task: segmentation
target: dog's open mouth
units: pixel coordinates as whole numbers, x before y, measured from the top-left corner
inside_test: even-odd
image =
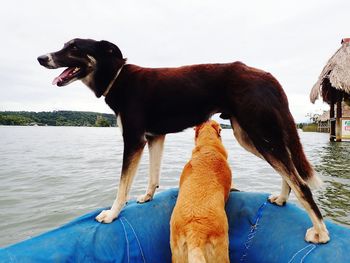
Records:
[[[73,81],[73,80],[77,79],[81,72],[81,68],[77,67],[70,67],[66,69],[57,77],[55,78],[54,79],[52,83],[53,85],[62,86],[66,85]]]

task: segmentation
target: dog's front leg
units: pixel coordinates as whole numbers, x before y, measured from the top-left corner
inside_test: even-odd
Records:
[[[143,136],[139,136],[141,139],[138,140],[126,138],[124,136],[124,149],[122,171],[117,196],[110,210],[103,210],[96,218],[97,221],[101,223],[110,223],[117,217],[127,201],[129,191],[131,187],[134,177],[136,173],[139,162],[141,158],[144,147],[146,143]]]
[[[287,182],[282,177],[282,189],[280,195],[272,195],[268,198],[270,202],[276,204],[276,205],[281,206],[285,205],[289,197],[291,190],[291,189]]]
[[[164,145],[165,135],[159,135],[157,136],[147,136],[147,140],[148,142],[150,166],[149,171],[149,181],[147,190],[145,194],[145,195],[140,196],[136,199],[138,203],[143,203],[152,200],[154,194],[156,190],[159,186],[160,168]]]

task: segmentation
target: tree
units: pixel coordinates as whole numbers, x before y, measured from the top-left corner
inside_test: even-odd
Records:
[[[96,119],[95,126],[98,127],[110,127],[111,125],[108,120],[101,115],[98,115]]]
[[[311,123],[317,123],[318,120],[321,115],[316,113],[308,113],[307,112],[306,117],[308,117]]]

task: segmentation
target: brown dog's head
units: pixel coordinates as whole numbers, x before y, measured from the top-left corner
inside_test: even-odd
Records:
[[[199,135],[201,131],[208,130],[213,130],[215,131],[218,138],[221,138],[221,132],[222,128],[221,128],[220,124],[213,120],[209,120],[209,121],[203,123],[199,125],[194,128],[195,130],[195,140],[197,140]]]

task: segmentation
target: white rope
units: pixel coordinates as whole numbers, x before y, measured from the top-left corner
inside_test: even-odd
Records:
[[[303,261],[306,257],[308,255],[316,248],[316,245],[312,244],[310,244],[305,247],[296,252],[293,256],[288,262],[289,263],[291,263],[298,254],[304,250],[310,247],[312,247],[301,259],[300,263],[304,262]]]

